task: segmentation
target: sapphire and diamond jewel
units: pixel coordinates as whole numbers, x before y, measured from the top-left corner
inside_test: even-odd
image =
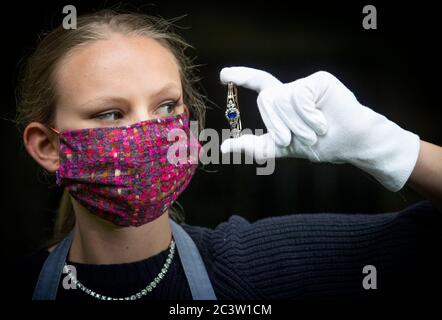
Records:
[[[235,138],[239,136],[242,130],[241,123],[239,108],[237,96],[237,89],[233,82],[229,82],[228,84],[227,103],[227,107],[225,112],[225,116],[229,123],[231,128],[231,136]]]

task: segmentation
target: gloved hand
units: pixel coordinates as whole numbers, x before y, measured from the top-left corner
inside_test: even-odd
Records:
[[[272,155],[273,150],[276,157],[294,157],[308,159],[315,162],[350,163],[370,174],[391,191],[399,191],[408,179],[416,163],[419,152],[420,140],[417,135],[403,129],[385,117],[360,104],[352,92],[335,77],[329,73],[321,71],[289,83],[284,84],[268,73],[263,71],[244,67],[223,68],[220,74],[221,82],[225,84],[230,81],[237,85],[258,91],[257,104],[268,133],[260,136],[245,134],[239,137],[225,140],[220,147],[222,153],[243,151],[257,159]],[[248,111],[243,109],[243,114]]]

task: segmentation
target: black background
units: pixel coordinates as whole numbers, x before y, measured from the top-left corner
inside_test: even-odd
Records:
[[[196,48],[188,53],[197,57],[203,87],[214,104],[208,109],[206,126],[220,131],[228,126],[223,116],[226,90],[219,82],[219,72],[223,66],[241,65],[263,69],[272,73],[285,83],[320,70],[325,70],[334,74],[358,97],[359,101],[430,142],[442,145],[440,91],[440,27],[436,8],[423,2],[408,4],[400,3],[387,5],[374,2],[330,3],[290,1],[282,2],[275,1],[238,3],[227,1],[218,2],[166,1],[157,2],[127,1],[124,9],[140,9],[146,13],[171,18],[187,14],[179,23],[178,32]],[[212,227],[236,213],[252,221],[269,216],[307,212],[378,212],[399,210],[422,198],[408,187],[397,193],[391,193],[359,170],[347,165],[315,164],[299,159],[277,159],[275,174],[268,176],[257,176],[255,165],[211,165],[207,167],[212,173],[199,170],[188,188],[179,199],[184,208],[187,223]],[[51,29],[61,23],[63,18],[62,7],[68,4],[75,5],[79,14],[115,5],[116,1],[41,1],[35,2],[15,1],[1,7],[3,93],[1,131],[2,144],[1,171],[1,221],[3,254],[8,257],[20,255],[36,248],[50,234],[55,210],[61,193],[27,154],[22,145],[22,138],[10,120],[15,114],[15,91],[19,62],[35,47],[40,32]],[[255,103],[256,93],[240,88],[239,94],[244,128],[265,128]],[[367,4],[375,4],[378,15],[378,30],[364,30],[362,26],[362,8]]]

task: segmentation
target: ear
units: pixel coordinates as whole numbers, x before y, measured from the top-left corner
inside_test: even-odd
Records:
[[[56,134],[39,122],[31,122],[26,128],[23,134],[24,144],[27,151],[37,162],[41,166],[49,172],[53,173],[59,168],[59,142]]]

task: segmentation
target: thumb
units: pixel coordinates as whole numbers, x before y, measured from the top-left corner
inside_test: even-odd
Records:
[[[279,80],[269,73],[261,70],[245,67],[228,67],[222,69],[220,73],[220,79],[223,84],[227,84],[228,82],[232,82],[237,85],[250,89],[254,90],[259,93],[263,90],[268,87],[279,85],[282,83]]]
[[[222,153],[237,152],[243,152],[247,155],[253,157],[258,160],[274,158],[277,156],[278,151],[274,141],[271,137],[267,132],[266,134],[257,136],[252,134],[244,134],[237,138],[231,138],[227,139],[222,143],[220,148]]]

